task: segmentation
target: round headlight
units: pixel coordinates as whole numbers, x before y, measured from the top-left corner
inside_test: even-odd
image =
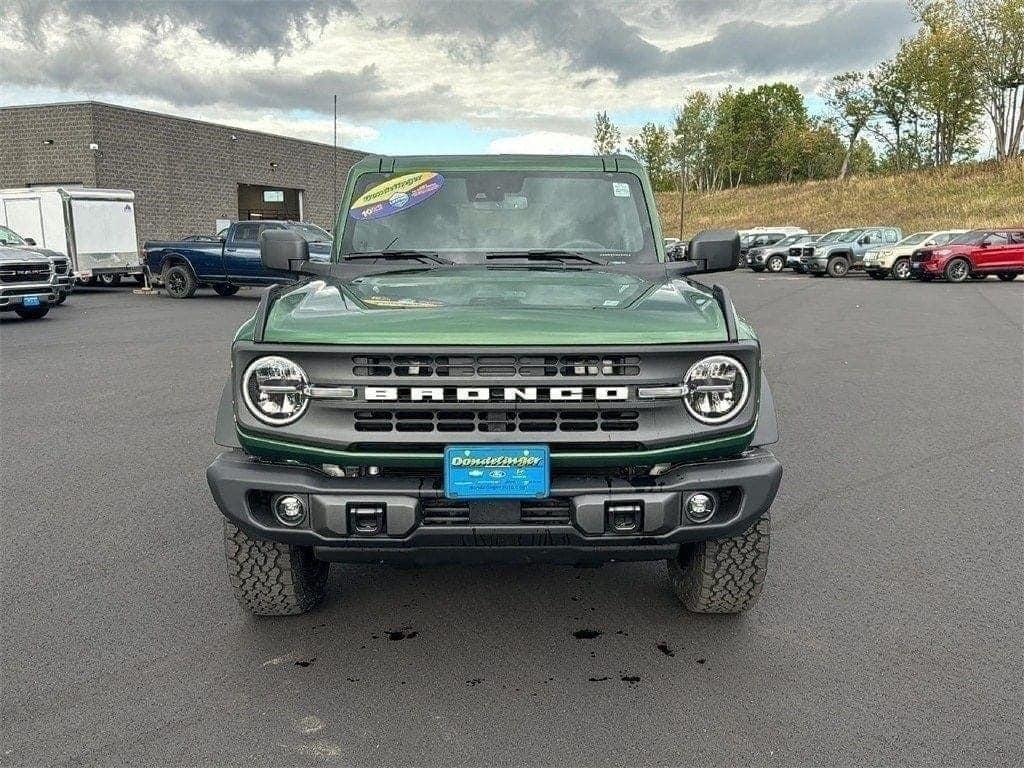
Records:
[[[684,403],[689,413],[697,420],[707,424],[719,424],[736,416],[745,404],[749,395],[749,380],[743,365],[732,357],[717,355],[704,358],[690,367],[683,380]]]
[[[249,365],[243,377],[242,386],[243,397],[248,408],[261,421],[276,426],[283,426],[298,420],[307,409],[309,401],[305,391],[309,381],[302,368],[290,360],[280,356],[268,356],[257,359]]]

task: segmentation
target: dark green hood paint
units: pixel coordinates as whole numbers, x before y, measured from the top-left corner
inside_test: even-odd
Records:
[[[288,290],[276,299],[268,314],[263,341],[270,343],[361,345],[485,346],[494,345],[610,345],[700,343],[727,340],[723,312],[708,290],[682,279],[666,279],[654,283],[631,275],[598,270],[464,268],[431,271],[392,273],[350,282],[317,279]],[[741,323],[741,337],[752,338],[751,330]]]

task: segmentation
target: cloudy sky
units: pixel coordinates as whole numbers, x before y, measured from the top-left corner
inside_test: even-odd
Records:
[[[904,0],[521,0],[310,0],[263,2],[110,2],[106,0],[0,0],[0,105],[94,99],[321,141],[331,142],[333,94],[339,97],[339,143],[357,148],[387,153],[438,152],[590,151],[594,112],[606,109],[627,133],[647,120],[670,121],[673,109],[689,91],[782,80],[795,84],[811,98],[829,74],[870,65],[891,54],[913,26]]]

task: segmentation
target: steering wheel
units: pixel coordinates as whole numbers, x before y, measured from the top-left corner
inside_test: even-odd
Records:
[[[562,243],[555,247],[555,250],[577,251],[578,250],[597,250],[601,251],[608,250],[606,246],[600,243],[593,241],[580,239],[578,240],[573,240]]]

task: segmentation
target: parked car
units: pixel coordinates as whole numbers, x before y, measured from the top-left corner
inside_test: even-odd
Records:
[[[769,513],[783,470],[767,446],[778,441],[775,410],[755,330],[737,314],[726,290],[689,277],[736,269],[739,259],[738,233],[720,229],[695,235],[684,263],[666,260],[653,190],[640,163],[621,155],[607,173],[607,157],[494,156],[366,158],[353,165],[338,215],[339,241],[332,264],[308,263],[309,243],[287,229],[261,235],[262,257],[268,269],[290,272],[300,282],[269,291],[234,340],[214,435],[227,449],[206,470],[212,495],[223,515],[228,576],[239,603],[258,615],[295,615],[311,609],[325,596],[330,563],[547,562],[586,564],[626,560],[666,560],[671,586],[684,608],[701,613],[735,613],[750,608],[763,588],[770,540]],[[386,247],[399,238],[404,251]]]
[[[844,277],[850,270],[862,268],[864,255],[870,248],[888,244],[893,245],[903,238],[901,230],[894,227],[873,227],[851,229],[837,237],[834,242],[818,243],[804,247],[800,263],[805,266],[810,274],[817,276]]]
[[[313,224],[287,221],[260,220],[235,222],[228,227],[224,238],[211,242],[192,240],[170,241],[148,241],[143,245],[144,263],[154,281],[160,283],[168,295],[174,298],[190,298],[200,287],[211,286],[221,296],[233,296],[241,286],[263,286],[281,282],[281,277],[265,270],[260,260],[259,237],[263,232],[274,230],[292,230],[302,236],[310,245],[311,259],[326,261],[330,259],[332,237],[329,232]]]
[[[50,259],[53,269],[55,285],[57,292],[57,305],[63,304],[74,289],[75,280],[71,273],[70,262],[67,257],[49,249],[39,248],[31,238],[23,238],[8,227],[0,226],[0,245],[11,246],[43,255]]]
[[[811,242],[818,236],[809,234],[798,234],[788,236],[773,245],[761,247],[755,247],[748,251],[746,258],[747,265],[756,272],[780,272],[785,268],[790,248],[802,244]]]
[[[812,235],[812,239],[804,243],[789,248],[786,262],[786,266],[795,272],[806,275],[807,271],[806,265],[801,261],[805,248],[815,244],[821,244],[834,242],[842,235],[850,230],[846,228],[832,230],[822,235]]]
[[[945,245],[937,248],[924,248],[916,250],[912,253],[911,273],[925,281],[941,277],[951,282],[961,282],[969,278],[983,278],[991,274],[997,275],[1000,280],[1011,281],[1024,272],[1024,228],[1008,228],[1004,229],[982,229],[972,230],[956,237]]]
[[[897,280],[905,280],[911,278],[911,258],[914,251],[920,248],[928,248],[944,245],[957,236],[967,231],[961,230],[926,231],[913,234],[896,243],[893,247],[867,251],[864,257],[864,269],[873,279],[884,279],[890,275]]]
[[[794,227],[784,227],[772,228],[761,227],[750,230],[740,230],[740,244],[742,263],[746,263],[745,257],[751,249],[772,246],[792,235],[800,235],[807,234],[806,230]]]
[[[43,318],[58,298],[51,261],[49,257],[18,247],[0,245],[0,311],[15,311],[21,318],[31,320]]]
[[[5,225],[39,247],[51,250],[69,259],[72,276],[80,281],[92,284],[118,285],[123,277],[133,276],[141,282],[142,272],[136,229],[134,192],[127,190],[113,190],[78,187],[49,186],[0,190],[0,225]]]

